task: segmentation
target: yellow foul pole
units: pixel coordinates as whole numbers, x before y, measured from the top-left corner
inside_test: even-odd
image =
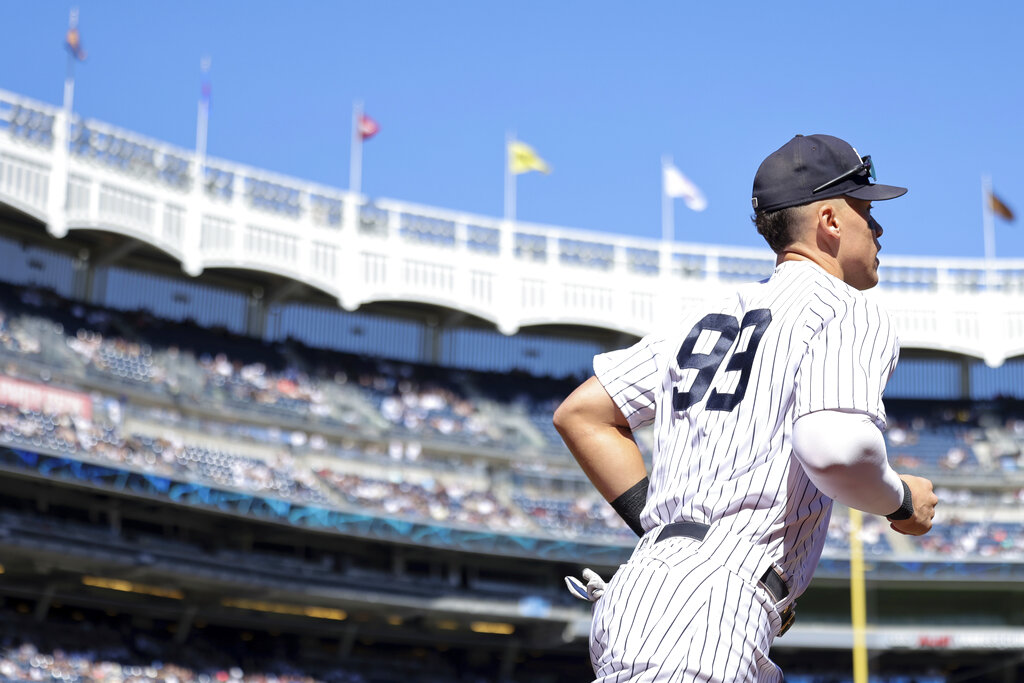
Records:
[[[862,524],[862,511],[850,508],[849,512],[850,528],[850,574],[851,596],[851,616],[853,636],[853,683],[868,683],[868,669],[866,639],[866,603],[863,548],[861,536]]]

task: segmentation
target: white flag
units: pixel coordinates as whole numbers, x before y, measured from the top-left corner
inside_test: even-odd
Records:
[[[698,187],[687,178],[672,164],[666,164],[663,168],[663,191],[669,198],[682,198],[690,209],[696,211],[703,211],[707,206],[706,199]]]

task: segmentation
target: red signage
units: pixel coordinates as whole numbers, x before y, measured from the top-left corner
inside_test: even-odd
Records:
[[[91,419],[92,415],[92,402],[86,394],[15,379],[0,375],[0,405],[10,406],[52,414],[67,415]]]
[[[922,648],[930,648],[932,649],[947,648],[951,645],[951,636],[927,636],[921,635],[918,640],[918,646]]]

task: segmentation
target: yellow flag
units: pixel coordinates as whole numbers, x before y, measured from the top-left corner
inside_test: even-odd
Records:
[[[526,144],[518,141],[511,141],[508,145],[508,152],[510,171],[514,174],[520,174],[535,170],[547,174],[551,172],[550,166],[537,154],[533,148]]]

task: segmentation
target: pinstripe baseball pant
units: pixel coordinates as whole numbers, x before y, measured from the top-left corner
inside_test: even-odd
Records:
[[[700,542],[682,536],[655,543],[641,541],[630,560],[615,573],[603,597],[595,603],[590,638],[590,652],[596,683],[657,683],[701,681],[705,683],[782,683],[782,672],[769,658],[769,648],[782,622],[771,596],[762,586],[744,579],[696,551]]]

